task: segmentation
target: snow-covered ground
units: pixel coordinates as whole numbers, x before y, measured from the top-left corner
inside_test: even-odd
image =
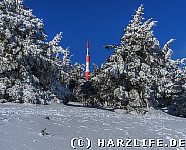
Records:
[[[116,112],[107,110],[92,108],[81,107],[81,105],[71,103],[76,106],[65,106],[61,104],[42,105],[16,104],[11,104],[0,104],[0,149],[3,150],[69,150],[73,149],[71,146],[71,140],[74,138],[89,138],[92,144],[90,148],[94,150],[111,149],[125,149],[123,148],[113,147],[109,148],[97,147],[97,139],[106,139],[104,140],[113,139],[116,145],[116,139],[138,139],[139,144],[142,139],[164,139],[166,143],[170,139],[186,139],[186,119],[172,116],[169,115],[160,111],[156,111],[152,109],[145,115],[127,114],[120,112]],[[42,136],[40,131],[46,128],[48,135]],[[159,148],[145,148],[148,149],[172,149],[170,148]],[[77,146],[77,142],[75,141],[75,146]],[[135,149],[143,149],[142,147]],[[86,149],[84,148],[77,148],[78,149]],[[186,149],[184,148],[176,148],[179,149]]]

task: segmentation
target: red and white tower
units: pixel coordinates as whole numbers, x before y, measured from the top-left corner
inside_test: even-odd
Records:
[[[87,49],[86,56],[86,67],[85,74],[85,78],[88,80],[90,73],[90,62],[89,49],[90,45],[88,40],[86,46],[87,47],[86,51]]]

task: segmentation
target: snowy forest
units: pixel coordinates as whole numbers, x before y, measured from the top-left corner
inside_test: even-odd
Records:
[[[55,102],[67,104],[70,101],[83,103],[85,106],[105,108],[106,107],[124,109],[128,112],[133,111],[140,113],[145,113],[145,108],[152,107],[158,109],[163,107],[167,107],[171,110],[175,111],[175,115],[186,117],[186,75],[185,58],[174,60],[172,57],[173,51],[170,46],[174,39],[170,39],[162,48],[158,40],[153,33],[153,28],[157,23],[151,19],[146,20],[143,18],[144,12],[144,8],[142,4],[138,9],[132,19],[123,31],[120,42],[113,45],[106,45],[105,48],[113,50],[113,52],[101,67],[99,67],[93,63],[94,69],[90,76],[89,80],[84,79],[84,65],[79,63],[72,64],[70,49],[61,47],[59,43],[62,38],[62,33],[57,34],[52,41],[47,41],[47,36],[44,30],[44,24],[42,20],[33,15],[32,10],[27,8],[24,4],[22,0],[18,3],[14,0],[1,0],[0,3],[0,99],[1,103],[12,102],[19,103],[48,104]]]

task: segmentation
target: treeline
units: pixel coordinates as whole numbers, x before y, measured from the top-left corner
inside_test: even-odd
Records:
[[[59,44],[62,37],[61,33],[56,35],[52,41],[47,42],[47,36],[44,30],[44,25],[42,21],[32,14],[32,10],[26,8],[22,1],[18,3],[14,0],[5,0],[0,2],[0,98],[1,102],[16,102],[23,103],[25,102],[37,104],[47,104],[54,100],[66,104],[70,101],[76,101],[84,103],[84,105],[96,107],[103,107],[122,108],[131,111],[135,110],[140,113],[144,113],[144,108],[151,107],[157,108],[166,107],[175,111],[176,115],[186,116],[186,104],[185,63],[185,59],[175,60],[172,59],[172,52],[170,45],[175,40],[171,39],[161,48],[158,39],[154,36],[152,28],[155,26],[156,22],[151,19],[144,21],[143,14],[144,9],[142,4],[138,9],[129,24],[125,29],[119,43],[115,45],[108,45],[104,48],[115,50],[112,54],[100,68],[94,65],[94,69],[88,81],[83,78],[84,66],[78,63],[71,64],[71,56],[69,48],[63,49]]]
[[[144,113],[144,108],[151,107],[157,108],[166,107],[172,110],[177,115],[186,116],[186,103],[185,99],[186,91],[185,93],[186,83],[185,85],[186,77],[185,58],[176,60],[172,60],[172,54],[173,52],[170,47],[171,43],[175,40],[171,39],[161,49],[158,39],[154,36],[152,28],[156,25],[156,22],[151,19],[144,21],[143,15],[144,7],[141,5],[136,12],[129,24],[124,30],[123,36],[120,39],[120,43],[116,45],[108,45],[104,47],[115,51],[100,68],[94,65],[94,70],[88,81],[78,82],[78,86],[76,88],[75,93],[79,100],[87,105],[94,106],[104,107],[105,105],[116,108],[123,108],[129,111],[135,110],[140,113]]]

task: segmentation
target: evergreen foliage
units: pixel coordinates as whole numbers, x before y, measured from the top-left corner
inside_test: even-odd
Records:
[[[78,101],[83,103],[87,106],[102,107],[123,108],[129,111],[135,110],[140,113],[143,113],[144,108],[151,107],[157,108],[162,107],[168,107],[173,110],[174,108],[176,115],[186,116],[186,75],[185,58],[181,59],[173,60],[172,55],[173,51],[170,46],[174,39],[169,40],[161,49],[160,43],[153,33],[153,28],[157,22],[150,19],[145,21],[143,17],[144,11],[143,4],[139,7],[132,19],[124,30],[123,34],[118,45],[108,45],[104,48],[115,50],[113,53],[101,67],[99,67],[93,64],[94,69],[88,81],[83,78],[84,66],[78,63],[71,64],[71,56],[69,48],[63,49],[59,44],[62,38],[62,33],[57,34],[52,41],[47,42],[47,36],[44,31],[44,25],[42,21],[32,14],[32,10],[25,7],[22,0],[1,0],[0,3],[0,98],[2,102],[10,101],[12,102],[46,104],[52,101],[63,101],[64,105],[71,101]]]
[[[113,53],[103,65],[99,69],[96,65],[94,71],[92,74],[90,82],[92,83],[95,92],[91,95],[85,97],[91,97],[86,101],[93,101],[92,97],[94,97],[94,102],[108,105],[111,107],[121,107],[129,110],[136,110],[140,113],[142,113],[144,108],[149,107],[153,107],[157,108],[161,106],[171,106],[179,103],[184,104],[178,99],[184,99],[185,91],[185,69],[184,65],[185,59],[177,60],[176,61],[172,59],[172,54],[173,52],[170,47],[171,43],[175,40],[172,39],[166,43],[164,47],[161,49],[159,42],[155,36],[154,36],[152,28],[156,25],[156,22],[151,19],[144,21],[143,15],[144,9],[142,4],[136,12],[129,24],[124,30],[123,36],[122,36],[118,45],[108,45],[104,48],[114,49]]]
[[[18,1],[20,2],[18,4],[16,0],[1,0],[0,3],[0,85],[1,89],[0,94],[0,98],[15,102],[46,103],[52,100],[64,100],[66,95],[69,95],[68,83],[71,79],[72,73],[80,70],[81,65],[72,65],[70,59],[70,53],[69,49],[64,50],[59,44],[62,37],[62,33],[56,35],[56,37],[50,42],[46,42],[47,36],[44,31],[44,25],[41,19],[39,19],[32,14],[32,10],[25,7],[22,0]],[[79,78],[80,73],[76,74]],[[54,53],[56,53],[56,57],[53,56]],[[62,60],[60,59],[60,55],[62,55]]]

